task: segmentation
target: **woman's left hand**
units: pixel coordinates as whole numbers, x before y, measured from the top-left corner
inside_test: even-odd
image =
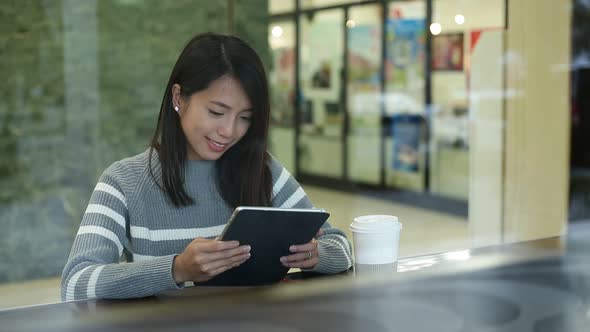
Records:
[[[280,260],[285,267],[294,268],[310,269],[316,266],[319,260],[318,242],[317,242],[316,238],[322,235],[323,231],[320,229],[314,238],[309,242],[305,244],[299,245],[292,245],[289,249],[293,254],[286,256],[281,257]]]

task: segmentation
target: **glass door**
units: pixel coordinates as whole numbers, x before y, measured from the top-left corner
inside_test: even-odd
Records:
[[[293,174],[295,174],[295,140],[294,117],[295,93],[295,66],[296,62],[295,45],[295,27],[293,21],[290,20],[286,21],[281,21],[271,22],[268,33],[269,43],[271,50],[272,66],[269,72],[269,81],[271,97],[271,120],[269,133],[270,149],[273,155]]]
[[[317,176],[338,179],[343,178],[344,114],[342,104],[342,97],[343,43],[344,9],[339,9],[306,12],[299,17],[301,35],[300,54],[300,65],[301,105],[299,147],[300,169],[303,176]]]
[[[390,1],[386,18],[385,47],[385,91],[384,98],[386,131],[385,144],[385,184],[390,187],[421,192],[425,190],[426,164],[426,151],[427,147],[426,136],[425,87],[426,73],[425,68],[426,50],[426,2],[422,0]]]
[[[490,0],[477,2],[460,0],[435,0],[433,6],[432,41],[432,108],[430,144],[430,166],[431,192],[438,195],[461,200],[473,202],[472,198],[477,197],[477,204],[490,207],[489,192],[500,192],[503,164],[503,103],[502,94],[495,91],[502,91],[504,82],[503,71],[501,66],[504,49],[505,0]]]
[[[381,180],[381,169],[382,159],[381,144],[382,140],[381,119],[382,115],[380,99],[382,77],[381,72],[382,50],[382,5],[376,4],[350,7],[347,23],[346,24],[347,30],[347,111],[349,115],[349,127],[347,141],[348,177],[351,181],[378,185]]]

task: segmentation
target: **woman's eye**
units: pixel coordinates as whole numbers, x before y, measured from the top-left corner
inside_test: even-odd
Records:
[[[251,122],[252,118],[250,117],[244,116],[242,117],[241,118],[241,119],[246,121]]]
[[[216,112],[215,111],[208,109],[210,110],[208,110],[211,115],[216,116],[222,116],[223,114],[224,113]]]

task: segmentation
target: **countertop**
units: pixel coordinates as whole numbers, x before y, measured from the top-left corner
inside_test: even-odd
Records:
[[[436,254],[403,259],[398,262],[398,272],[382,273],[358,277],[351,273],[325,277],[303,275],[275,286],[261,287],[196,287],[142,299],[118,301],[80,301],[0,311],[0,331],[15,331],[193,331],[197,330],[216,331],[446,331],[590,331],[590,225],[581,224],[571,228],[567,237],[550,238],[520,243]]]

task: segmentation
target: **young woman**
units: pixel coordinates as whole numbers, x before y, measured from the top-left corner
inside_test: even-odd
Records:
[[[164,94],[156,129],[149,149],[139,155],[113,163],[101,176],[90,199],[62,276],[61,295],[63,301],[92,298],[125,298],[149,296],[165,290],[182,288],[185,282],[192,281],[196,285],[241,264],[250,257],[250,247],[233,241],[221,241],[217,239],[234,208],[241,205],[310,208],[312,204],[299,184],[267,151],[267,142],[270,106],[266,76],[262,63],[254,50],[238,37],[208,33],[196,36],[185,47],[174,66]],[[335,273],[348,269],[352,264],[350,245],[343,233],[326,223],[312,242],[290,246],[291,254],[281,258],[282,265],[324,273]]]

